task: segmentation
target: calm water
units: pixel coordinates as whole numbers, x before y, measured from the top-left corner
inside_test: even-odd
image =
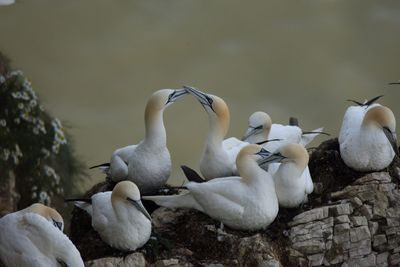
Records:
[[[88,165],[107,161],[115,148],[138,142],[144,135],[143,113],[147,98],[154,91],[161,88],[178,88],[184,84],[195,86],[224,98],[230,107],[232,120],[229,135],[240,137],[246,128],[248,116],[255,110],[264,110],[270,114],[274,122],[286,123],[289,116],[296,116],[305,131],[324,126],[326,130],[336,137],[349,98],[361,100],[382,94],[386,95],[380,102],[388,106],[400,117],[400,108],[397,104],[400,88],[388,86],[388,82],[400,79],[400,1],[338,1],[330,0],[312,1],[254,1],[248,2],[229,0],[209,1],[152,0],[146,1],[124,0],[117,1],[103,0],[68,1],[54,0],[18,0],[16,5],[0,8],[0,50],[8,54],[16,66],[24,71],[50,111],[73,127],[71,131],[75,139],[77,152]],[[181,183],[183,177],[178,166],[184,164],[197,168],[208,126],[206,114],[198,103],[190,96],[168,109],[164,116],[174,168],[172,178],[175,183]],[[93,171],[87,186],[104,178],[98,172]],[[326,138],[320,137],[312,144],[316,145]]]

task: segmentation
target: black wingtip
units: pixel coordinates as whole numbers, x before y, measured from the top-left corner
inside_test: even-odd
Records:
[[[85,202],[90,204],[92,203],[92,199],[90,198],[68,198],[64,199],[64,202],[69,202],[80,201]]]
[[[185,166],[186,165],[181,165],[181,168],[184,173],[186,177],[189,181],[193,182],[202,183],[207,181],[201,177],[197,172],[189,167]]]
[[[385,95],[380,95],[378,96],[373,98],[365,103],[364,106],[370,106],[371,105],[380,98],[384,96]]]
[[[322,134],[328,136],[330,136],[330,134],[325,132],[319,131],[311,131],[309,132],[305,132],[301,133],[304,135],[311,134]]]
[[[298,119],[294,117],[290,117],[289,120],[289,125],[292,126],[299,126],[299,124]]]
[[[92,169],[100,167],[109,167],[110,165],[110,163],[104,163],[102,164],[96,165],[89,168],[90,169]]]
[[[348,99],[346,101],[352,102],[360,106],[363,106],[364,104],[354,100]]]
[[[400,85],[400,81],[395,81],[397,82],[391,82],[387,84],[391,85]]]
[[[280,139],[276,138],[278,139],[270,139],[263,141],[255,143],[255,144],[260,145],[262,145],[269,142],[281,141],[284,139]]]

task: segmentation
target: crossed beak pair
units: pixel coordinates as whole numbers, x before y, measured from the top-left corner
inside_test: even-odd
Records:
[[[285,157],[278,152],[274,153],[271,153],[263,148],[257,153],[256,154],[262,157],[261,158],[261,159],[257,161],[258,165],[261,166],[265,164],[267,165],[273,163],[278,163],[283,161],[283,160],[287,158]]]

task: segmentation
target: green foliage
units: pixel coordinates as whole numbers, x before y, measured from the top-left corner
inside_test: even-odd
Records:
[[[21,196],[19,207],[24,207],[33,202],[41,202],[48,205],[53,198],[61,198],[65,193],[70,194],[82,175],[83,166],[76,159],[61,122],[56,118],[50,116],[41,104],[30,83],[20,70],[11,70],[8,60],[0,52],[0,178],[0,182],[8,177],[9,171],[13,171],[17,178],[17,189]]]

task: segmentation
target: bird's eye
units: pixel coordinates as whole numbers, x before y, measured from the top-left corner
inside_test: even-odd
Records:
[[[53,219],[52,218],[53,224],[53,225],[62,231],[62,222],[59,222]]]
[[[212,98],[206,95],[205,96],[205,97],[208,102],[210,106],[212,106],[213,100]]]
[[[175,91],[171,93],[168,97],[168,99],[166,103],[167,104],[174,101],[173,100],[173,99],[176,93],[176,90],[173,90]]]

